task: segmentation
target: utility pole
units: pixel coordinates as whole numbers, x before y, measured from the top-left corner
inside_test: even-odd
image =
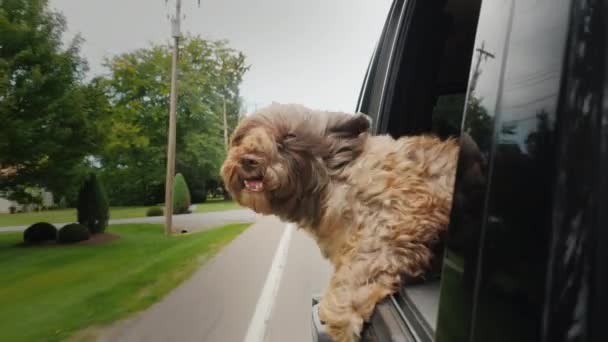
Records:
[[[227,119],[226,100],[226,95],[224,92],[223,99],[223,114],[224,134],[224,141],[226,150],[228,150],[228,130]]]
[[[479,52],[478,58],[476,64],[472,77],[470,91],[472,94],[476,88],[477,80],[481,73],[479,69],[483,57],[484,62],[488,58],[495,58],[494,54],[493,54],[488,51],[484,49],[485,43],[485,41],[482,41],[481,47],[476,49],[477,52]]]
[[[180,27],[181,23],[181,0],[176,0],[175,16],[171,18],[172,36],[174,40],[171,77],[171,87],[168,136],[167,161],[165,197],[165,235],[171,235],[173,231],[172,226],[173,204],[173,183],[175,171],[176,129],[177,84],[178,70],[179,46],[179,41],[181,37]]]

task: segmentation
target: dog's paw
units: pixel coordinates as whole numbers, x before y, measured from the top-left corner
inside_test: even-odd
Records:
[[[323,318],[320,314],[320,318],[325,325],[328,333],[335,342],[357,342],[359,341],[364,322],[363,318],[355,312],[351,312],[349,313],[344,313],[338,317],[333,317],[339,319],[332,319],[332,317],[327,317]]]
[[[343,326],[341,327],[336,327],[332,328],[331,325],[328,330],[328,334],[332,337],[333,341],[338,342],[360,342],[360,334],[353,331],[353,330]]]

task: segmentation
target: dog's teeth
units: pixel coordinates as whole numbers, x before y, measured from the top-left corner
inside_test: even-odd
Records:
[[[245,187],[251,191],[261,191],[263,188],[263,183],[260,181],[254,181],[244,180],[244,183]]]

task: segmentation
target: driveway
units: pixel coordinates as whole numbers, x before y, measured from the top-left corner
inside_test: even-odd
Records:
[[[191,231],[209,228],[230,223],[241,223],[254,222],[256,219],[256,214],[252,211],[248,209],[237,209],[235,210],[230,210],[213,212],[178,215],[173,215],[174,226],[176,230],[185,228]],[[109,220],[110,224],[145,223],[149,223],[164,224],[164,217],[152,217],[132,218]],[[0,232],[17,232],[25,230],[28,226],[10,226],[0,228]],[[52,223],[57,226],[61,226],[68,223]]]

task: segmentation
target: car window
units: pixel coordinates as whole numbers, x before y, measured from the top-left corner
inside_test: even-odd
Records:
[[[513,29],[507,48],[505,77],[499,93],[498,109],[499,113],[493,161],[493,171],[488,180],[491,185],[487,198],[487,215],[482,242],[480,273],[477,277],[477,288],[475,312],[474,341],[483,341],[502,339],[522,341],[538,341],[544,295],[550,227],[555,158],[555,124],[568,22],[569,0],[516,3],[513,20]]]
[[[446,106],[455,105],[454,99],[458,97],[463,98],[466,92],[474,38],[480,4],[479,0],[461,1],[438,1],[410,2],[407,16],[408,20],[404,27],[405,32],[398,43],[399,49],[396,53],[398,65],[394,66],[385,100],[385,106],[380,119],[380,131],[389,133],[395,137],[432,131],[435,128],[451,126],[459,128],[463,107],[450,111],[453,117],[446,118]],[[448,121],[440,125],[439,119]],[[444,116],[433,116],[439,112]],[[458,129],[451,131],[456,134]]]
[[[483,5],[476,45],[478,54],[487,56],[473,72],[464,127],[472,138],[469,147],[463,145],[446,256],[437,341],[539,341],[550,234],[551,197],[555,162],[554,134],[570,2],[565,0],[533,2],[486,0]],[[499,31],[500,19],[507,20]],[[469,155],[477,149],[477,157]]]
[[[442,138],[446,138],[460,135],[461,124],[465,101],[466,97],[464,93],[459,93],[457,94],[439,95],[435,107],[434,107],[431,115],[432,123],[431,131],[435,133]]]
[[[497,94],[501,78],[508,30],[511,23],[510,13],[514,1],[494,0],[484,0],[482,3],[475,42],[466,103],[466,110],[462,130],[468,138],[462,140],[460,157],[454,192],[454,196],[442,272],[442,285],[435,337],[437,341],[469,341],[474,303],[474,292],[479,256],[479,245],[483,219],[483,206],[487,184],[485,177],[491,152],[491,144],[496,114]]]

